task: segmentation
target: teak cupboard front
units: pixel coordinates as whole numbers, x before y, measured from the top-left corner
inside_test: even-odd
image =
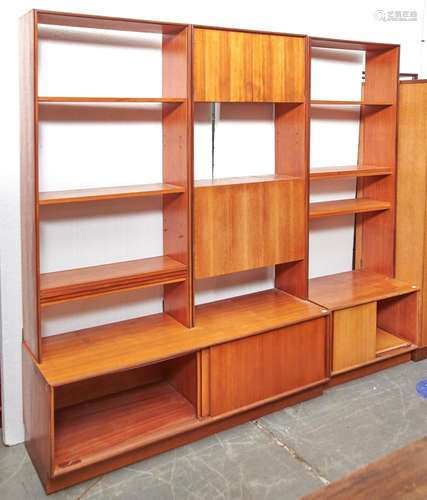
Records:
[[[322,393],[332,376],[375,363],[381,369],[382,354],[395,363],[404,361],[417,342],[416,288],[393,279],[395,149],[398,46],[310,38],[306,36],[238,30],[32,10],[21,19],[22,187],[22,225],[24,318],[23,341],[24,412],[27,448],[47,492],[54,491]],[[158,103],[162,108],[163,183],[154,184],[39,192],[38,124],[40,107],[57,103],[120,106],[124,103]],[[46,25],[156,33],[162,36],[162,95],[118,97],[40,96],[38,90],[38,27]],[[96,203],[119,203],[126,198],[161,196],[164,223],[163,256],[41,274],[40,270],[40,224],[44,206]],[[362,108],[364,133],[363,160],[359,166],[330,168],[309,174],[309,134],[310,108],[319,103],[310,102],[310,46],[367,51],[365,98]],[[275,169],[274,175],[193,181],[193,106],[198,103],[270,103],[274,108]],[[59,304],[163,284],[165,305],[161,313],[45,337],[40,332],[46,309]],[[308,281],[308,218],[331,216],[344,213],[364,213],[359,216],[361,266],[346,276],[335,275]],[[197,280],[266,267],[274,267],[274,289],[194,306],[194,284]],[[325,205],[308,204],[309,179],[351,175],[361,178],[357,199]],[[379,250],[372,253],[374,238]],[[325,104],[342,105],[337,100]]]

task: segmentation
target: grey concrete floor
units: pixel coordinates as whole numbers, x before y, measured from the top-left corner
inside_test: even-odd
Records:
[[[173,500],[255,499],[295,499],[323,485],[412,441],[427,435],[427,401],[416,394],[415,385],[419,380],[427,378],[427,360],[419,363],[408,363],[329,390],[321,397],[275,413],[178,449],[130,466],[52,495],[49,499],[90,499],[97,500],[112,499]],[[0,447],[0,500],[42,499],[46,497],[22,444],[14,447]]]

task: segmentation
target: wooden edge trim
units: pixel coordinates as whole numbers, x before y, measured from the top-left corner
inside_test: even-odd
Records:
[[[417,346],[413,344],[408,345],[410,346],[405,347],[395,348],[389,351],[383,351],[379,356],[372,360],[349,367],[336,371],[332,372],[332,377],[338,376],[343,374],[369,366],[391,358],[396,357],[403,354],[409,353],[416,350]]]
[[[356,379],[361,378],[394,366],[411,361],[411,350],[407,351],[394,356],[384,357],[379,358],[377,362],[351,369],[348,371],[337,374],[333,374],[328,384],[328,387],[333,387]]]

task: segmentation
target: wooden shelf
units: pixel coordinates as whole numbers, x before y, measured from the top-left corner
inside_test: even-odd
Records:
[[[186,27],[186,25],[175,23],[167,23],[155,21],[148,21],[144,20],[102,16],[73,13],[68,13],[44,10],[36,10],[37,18],[37,24],[44,24],[60,26],[69,26],[82,28],[99,29],[103,29],[152,33],[176,34],[182,32]]]
[[[294,180],[298,177],[294,177],[285,175],[267,175],[265,176],[248,176],[244,177],[222,178],[216,179],[196,180],[194,183],[195,188],[218,186],[234,185],[239,184],[249,184],[280,181]]]
[[[393,103],[375,102],[370,102],[354,100],[311,100],[309,104],[314,105],[339,106],[375,106],[384,107],[391,106]]]
[[[89,97],[67,96],[68,97],[60,96],[38,96],[38,103],[180,103],[185,102],[186,98],[175,98],[153,97],[140,98],[138,97]]]
[[[333,216],[380,211],[389,209],[392,205],[388,202],[380,201],[364,198],[358,198],[352,199],[327,201],[310,203],[309,214],[310,218],[315,218]]]
[[[46,305],[92,296],[149,286],[180,282],[185,280],[187,276],[187,270],[185,265],[167,256],[149,258],[75,269],[41,274],[40,287],[40,300],[42,305]]]
[[[164,183],[154,184],[99,188],[83,189],[59,191],[43,192],[39,194],[39,205],[52,205],[84,202],[93,201],[109,200],[142,197],[184,193],[185,187]]]
[[[324,316],[325,312],[321,307],[275,289],[270,290],[197,306],[197,323],[195,328],[188,329],[166,314],[157,314],[149,316],[43,338],[43,363],[38,366],[46,380],[52,387],[109,373],[121,371],[187,354],[206,347]]]
[[[310,41],[311,47],[320,48],[325,48],[343,50],[349,50],[376,51],[374,50],[383,51],[399,47],[395,44],[390,44],[374,42],[355,41],[347,40],[334,39],[330,38],[310,37]]]
[[[331,310],[337,310],[414,292],[418,287],[380,274],[359,270],[354,271],[347,272],[311,279],[309,281],[309,300],[321,305]]]
[[[310,172],[310,180],[333,179],[337,178],[358,177],[391,175],[392,171],[391,167],[375,166],[346,166],[324,167],[312,169]]]
[[[377,327],[376,342],[376,355],[379,356],[389,353],[394,350],[412,346],[411,345],[411,342],[391,334],[388,332]]]
[[[67,473],[76,468],[81,468],[142,446],[147,443],[165,436],[173,431],[177,432],[182,428],[197,421],[194,408],[188,400],[165,381],[140,387],[61,409],[56,411],[55,422],[55,453],[54,476]]]

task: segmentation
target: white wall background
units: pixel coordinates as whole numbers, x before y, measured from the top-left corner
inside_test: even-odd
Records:
[[[208,7],[204,2],[166,0],[162,2],[39,0],[36,4],[25,0],[4,3],[1,36],[2,48],[2,158],[0,172],[0,204],[1,356],[3,411],[3,437],[6,444],[14,444],[23,440],[21,384],[21,299],[20,278],[18,56],[17,18],[31,8],[269,30],[339,38],[394,42],[402,44],[401,71],[425,73],[427,53],[422,43],[424,0],[359,1],[353,5],[338,0],[319,2],[306,0],[281,4],[272,0],[257,2],[238,0],[231,2],[218,1]],[[155,106],[131,107],[119,115],[112,107],[101,106],[95,109],[69,109],[63,106],[44,106],[41,128],[41,189],[46,190],[91,186],[110,185],[155,182],[160,178],[160,133],[159,112]],[[157,37],[114,33],[94,38],[89,32],[47,28],[43,34],[40,83],[40,95],[160,95],[160,61]],[[154,199],[142,202],[129,201],[114,207],[108,204],[96,204],[70,209],[44,209],[42,230],[43,246],[42,269],[46,271],[161,254],[161,222],[159,201]],[[274,169],[272,111],[270,106],[260,105],[256,109],[245,106],[218,106],[215,177],[272,173]],[[151,289],[50,308],[43,325],[45,335],[158,311],[160,307],[161,290]],[[357,148],[357,122],[354,109],[343,110],[340,114],[319,108],[312,124],[312,167],[355,163]],[[352,217],[316,222],[311,229],[311,274],[318,276],[351,268]],[[318,52],[313,67],[313,98],[358,98],[361,62],[352,52],[337,64],[322,51]],[[197,302],[271,287],[272,271],[265,269],[220,279],[205,280],[197,286]],[[197,109],[196,146],[196,178],[210,177],[210,145],[209,106]],[[313,200],[354,196],[354,184],[350,181],[316,186]],[[377,21],[373,15],[377,11],[417,11],[418,22]],[[150,67],[149,73],[138,59],[143,52]]]

